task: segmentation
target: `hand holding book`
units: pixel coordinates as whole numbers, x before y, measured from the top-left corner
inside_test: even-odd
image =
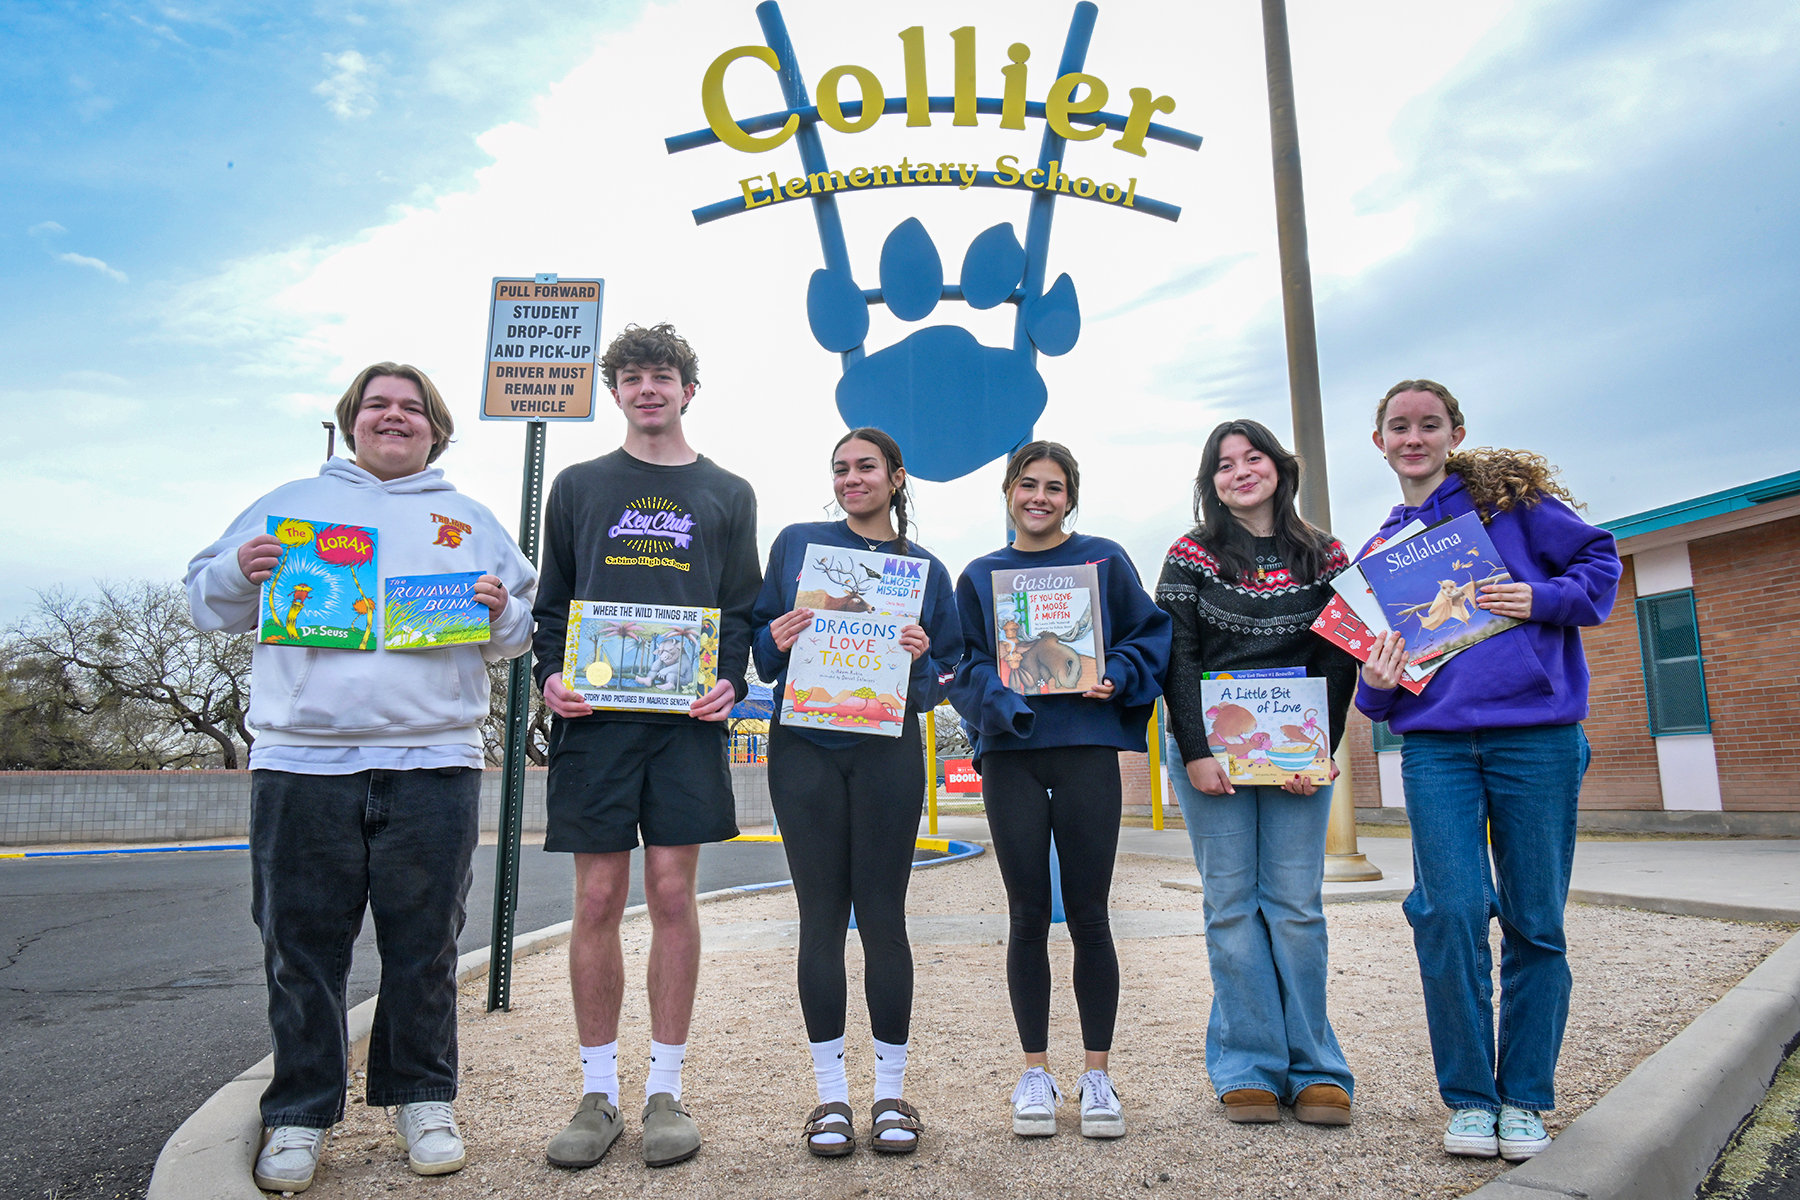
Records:
[[[1379,690],[1391,690],[1400,685],[1406,661],[1406,645],[1403,637],[1391,631],[1385,631],[1377,634],[1361,672],[1362,679],[1369,687]]]
[[[1481,587],[1476,602],[1479,607],[1496,615],[1515,619],[1522,622],[1531,619],[1532,589],[1530,583],[1514,582],[1502,584],[1490,584]]]

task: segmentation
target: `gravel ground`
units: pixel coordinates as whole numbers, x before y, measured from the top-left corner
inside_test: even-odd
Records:
[[[628,977],[620,1061],[628,1128],[606,1160],[590,1171],[564,1171],[545,1165],[542,1149],[572,1113],[582,1085],[562,949],[520,960],[514,973],[512,1013],[484,1014],[485,980],[463,988],[461,1118],[470,1165],[458,1175],[423,1180],[410,1174],[383,1112],[355,1105],[331,1141],[310,1195],[322,1199],[426,1190],[434,1197],[631,1195],[733,1197],[997,1197],[1228,1196],[1447,1197],[1465,1194],[1503,1171],[1503,1163],[1444,1156],[1440,1140],[1446,1114],[1437,1099],[1410,936],[1397,902],[1328,905],[1332,944],[1331,1016],[1358,1081],[1355,1124],[1346,1128],[1228,1123],[1204,1076],[1204,1035],[1211,992],[1202,937],[1180,936],[1121,940],[1122,998],[1111,1069],[1124,1100],[1130,1135],[1114,1143],[1081,1139],[1074,1101],[1062,1106],[1058,1137],[1026,1140],[1011,1135],[1006,1102],[1021,1066],[1004,983],[1003,944],[915,944],[918,973],[908,1094],[928,1126],[917,1154],[819,1159],[806,1155],[796,1132],[815,1099],[794,984],[792,946],[706,952],[683,1096],[708,1139],[695,1161],[652,1172],[638,1158],[639,1111],[649,1035],[642,974],[650,927],[640,920],[625,926]],[[1545,1120],[1553,1132],[1568,1123],[1778,946],[1792,929],[1572,905],[1567,919],[1576,989],[1557,1085],[1562,1107]],[[1004,896],[992,855],[914,874],[908,909],[913,915],[1005,913]],[[1112,909],[1199,915],[1201,896],[1157,885],[1174,872],[1170,860],[1124,857],[1119,860]],[[1081,1062],[1067,941],[1053,941],[1052,1072],[1072,1091]],[[738,937],[796,919],[792,893],[774,893],[703,907],[702,923]],[[857,1011],[860,948],[852,937],[849,1060],[852,1099],[865,1135],[872,1076],[866,1015]]]

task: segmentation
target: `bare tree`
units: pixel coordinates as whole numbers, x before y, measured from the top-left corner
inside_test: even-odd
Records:
[[[78,597],[58,588],[40,594],[37,609],[12,632],[9,649],[16,663],[27,664],[40,686],[54,686],[67,700],[68,710],[91,718],[111,717],[113,738],[129,748],[142,767],[195,766],[211,760],[231,770],[243,763],[255,738],[247,724],[252,644],[250,635],[198,630],[193,624],[184,590],[178,584],[139,582],[100,585],[97,597]]]
[[[485,761],[490,768],[504,766],[505,727],[511,660],[487,663],[490,688],[490,709],[481,726]],[[550,713],[538,688],[534,684],[527,689],[531,715],[526,746],[526,758],[529,765],[546,766]]]

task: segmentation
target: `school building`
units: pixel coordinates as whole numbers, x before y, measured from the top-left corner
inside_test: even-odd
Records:
[[[1587,733],[1595,754],[1580,797],[1581,825],[1590,828],[1800,836],[1800,471],[1602,523],[1616,538],[1624,569],[1616,604],[1607,623],[1582,632],[1592,676]],[[1355,714],[1350,729],[1358,820],[1404,821],[1399,748],[1403,740]]]

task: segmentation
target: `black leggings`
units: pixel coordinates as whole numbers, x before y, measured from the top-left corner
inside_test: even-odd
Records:
[[[845,945],[852,904],[864,951],[865,994],[874,1038],[898,1045],[908,1042],[913,990],[913,960],[905,924],[905,902],[925,784],[924,768],[917,714],[909,711],[900,737],[866,736],[857,745],[840,749],[823,748],[776,722],[771,723],[768,774],[770,793],[794,883],[800,916],[800,942],[797,965],[799,995],[809,1042],[829,1041],[844,1035],[846,1009]]]
[[[1099,745],[988,752],[980,760],[987,820],[1008,896],[1010,919],[1007,970],[1010,997],[1022,1049],[1030,1055],[1047,1051],[1051,984],[1047,942],[1051,918],[1050,843],[1054,831],[1067,927],[1073,944],[1073,983],[1086,1051],[1110,1051],[1118,1004],[1119,970],[1108,917],[1108,900],[1116,853],[1122,801],[1117,750]]]

